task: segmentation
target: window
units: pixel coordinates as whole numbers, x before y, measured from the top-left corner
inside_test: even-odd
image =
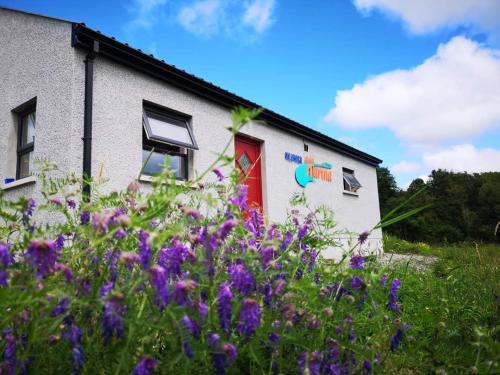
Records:
[[[145,165],[143,173],[147,175],[155,175],[161,173],[166,158],[169,158],[170,166],[176,173],[176,178],[180,180],[186,180],[188,177],[188,149],[198,149],[190,124],[190,116],[185,115],[171,110],[148,103],[144,105],[143,118],[143,162],[144,164],[151,153],[150,158]]]
[[[36,97],[28,102],[17,108],[12,112],[15,112],[17,116],[17,157],[16,178],[21,179],[30,176],[33,171],[33,156],[35,136],[36,118]]]
[[[346,168],[343,168],[343,179],[344,191],[353,192],[351,193],[356,193],[362,186],[355,176],[354,171]]]

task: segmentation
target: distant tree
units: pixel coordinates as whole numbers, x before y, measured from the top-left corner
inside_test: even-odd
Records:
[[[378,185],[379,197],[380,208],[383,216],[387,211],[388,207],[393,199],[398,196],[400,190],[398,187],[395,179],[388,168],[384,167],[377,167],[377,181]]]

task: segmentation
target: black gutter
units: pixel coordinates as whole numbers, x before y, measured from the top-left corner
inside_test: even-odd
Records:
[[[192,93],[230,109],[239,106],[250,108],[261,108],[258,104],[245,99],[184,71],[133,48],[114,39],[106,36],[81,24],[73,23],[73,31],[72,46],[89,49],[95,41],[99,41],[99,54],[110,59],[167,82],[177,87]],[[352,147],[265,108],[259,118],[270,125],[297,136],[303,139],[320,145],[373,166],[378,166],[382,160]]]
[[[84,61],[85,65],[84,108],[84,128],[82,140],[83,140],[83,167],[82,171],[83,179],[83,183],[82,190],[83,200],[88,202],[90,200],[92,175],[91,166],[92,142],[92,122],[93,100],[93,64],[99,50],[99,42],[94,40],[92,44],[88,47],[88,52]],[[74,31],[72,40],[76,38]]]

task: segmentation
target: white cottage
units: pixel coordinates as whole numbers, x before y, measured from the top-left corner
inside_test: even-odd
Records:
[[[89,28],[83,24],[0,7],[0,187],[11,198],[21,195],[37,195],[37,179],[31,175],[34,159],[49,159],[65,170],[88,176],[101,175],[109,181],[103,187],[104,191],[123,189],[138,175],[145,157],[154,146],[155,151],[140,180],[146,185],[166,155],[170,155],[179,180],[188,179],[209,166],[231,136],[225,128],[231,123],[230,110],[237,106],[259,108],[260,106],[130,46]],[[260,207],[269,220],[285,219],[289,200],[293,193],[303,189],[312,205],[327,205],[335,211],[335,217],[341,227],[359,233],[374,226],[380,219],[376,169],[381,160],[336,140],[265,108],[258,119],[245,127],[234,142],[237,166],[248,174],[249,196],[251,203]],[[373,250],[381,248],[381,230],[375,230],[370,236],[367,246]]]

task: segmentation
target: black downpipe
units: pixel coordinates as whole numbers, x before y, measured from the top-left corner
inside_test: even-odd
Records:
[[[82,190],[83,196],[83,200],[87,202],[90,200],[91,186],[91,180],[92,176],[91,171],[92,134],[92,121],[93,99],[93,64],[99,50],[99,42],[94,41],[91,50],[89,50],[84,61],[85,63],[85,82],[84,105],[84,118],[83,147],[83,185]]]

